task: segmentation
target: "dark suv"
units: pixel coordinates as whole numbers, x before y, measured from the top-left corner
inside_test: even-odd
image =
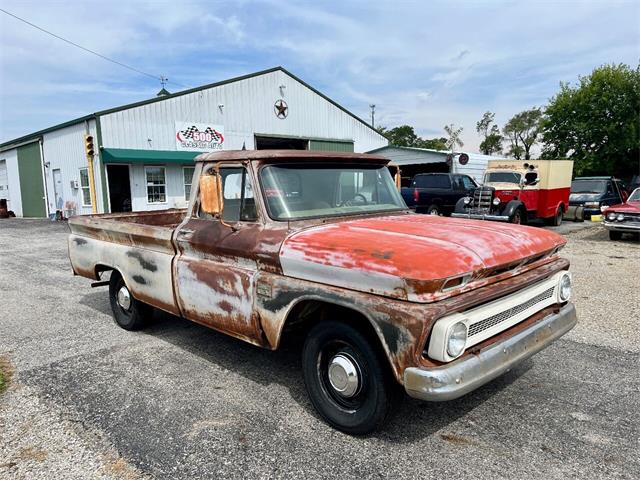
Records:
[[[576,177],[572,182],[569,200],[570,207],[576,208],[579,207],[584,207],[584,218],[588,218],[592,215],[600,215],[602,206],[609,206],[621,203],[627,198],[624,193],[624,188],[621,182],[613,177],[607,176],[600,176],[598,177]]]
[[[471,194],[478,185],[470,176],[461,174],[439,173],[428,173],[426,174],[418,174],[414,176],[409,187],[402,188],[401,192],[407,206],[418,213],[424,213],[434,215],[450,215],[453,211],[458,200],[461,198]]]

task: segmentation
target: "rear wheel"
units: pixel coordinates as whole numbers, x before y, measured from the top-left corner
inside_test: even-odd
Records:
[[[325,421],[334,427],[346,433],[360,435],[371,432],[381,427],[391,410],[394,402],[397,389],[388,367],[371,341],[357,329],[349,325],[334,321],[325,321],[314,326],[308,334],[303,348],[302,363],[305,384],[312,404]]]
[[[153,312],[152,307],[137,300],[132,296],[120,273],[116,271],[112,271],[109,286],[109,294],[111,307],[115,322],[122,328],[128,330],[137,330],[141,328],[151,316]]]
[[[436,216],[441,214],[441,210],[440,209],[437,205],[433,204],[427,208],[426,213],[429,215],[434,215]]]
[[[615,240],[613,241],[621,240],[622,236],[622,232],[609,230],[609,236],[610,240]]]
[[[560,226],[563,220],[563,211],[562,207],[558,207],[558,209],[554,217],[550,218],[548,223],[553,226]]]

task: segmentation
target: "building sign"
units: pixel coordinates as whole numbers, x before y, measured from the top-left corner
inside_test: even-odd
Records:
[[[224,149],[224,126],[220,125],[209,124],[188,122],[175,122],[176,138],[176,150],[209,152]]]

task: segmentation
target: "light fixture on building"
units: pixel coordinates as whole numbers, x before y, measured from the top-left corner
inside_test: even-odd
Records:
[[[220,103],[219,105],[218,103],[218,107],[220,111],[220,113],[223,113],[224,104]]]
[[[286,89],[286,85],[282,84],[278,86],[280,87],[279,88],[281,97],[284,97],[284,90]]]

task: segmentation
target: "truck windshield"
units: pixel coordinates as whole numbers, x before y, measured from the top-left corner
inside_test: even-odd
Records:
[[[484,183],[509,183],[520,184],[521,178],[521,174],[514,172],[490,172],[485,175],[485,179]]]
[[[267,166],[261,170],[260,177],[264,198],[271,218],[278,220],[293,220],[316,217],[349,215],[376,212],[402,210],[407,208],[395,185],[387,167],[378,165],[368,166],[355,165],[351,166],[325,165],[305,165],[287,165]]]
[[[571,193],[603,193],[606,189],[607,184],[606,180],[577,180],[572,182],[571,189]]]

